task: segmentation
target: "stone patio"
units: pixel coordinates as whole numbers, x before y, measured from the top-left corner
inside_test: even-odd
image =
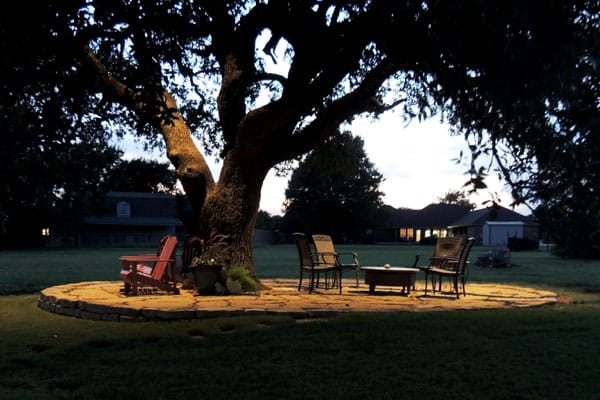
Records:
[[[268,287],[256,295],[218,296],[196,296],[192,290],[181,290],[181,294],[176,295],[153,291],[140,296],[126,296],[121,293],[123,281],[111,281],[83,282],[51,287],[40,291],[39,308],[58,314],[85,319],[113,321],[135,321],[209,318],[221,316],[279,313],[286,313],[298,319],[326,317],[336,313],[361,312],[445,311],[452,310],[534,307],[557,302],[558,295],[552,292],[523,287],[492,284],[467,284],[467,296],[458,298],[452,293],[443,291],[434,295],[431,291],[425,297],[422,285],[408,295],[404,294],[396,287],[378,286],[375,294],[369,294],[369,286],[362,284],[356,289],[352,280],[344,280],[343,294],[339,295],[337,289],[331,290],[317,289],[311,295],[306,291],[297,291],[297,279],[264,279],[262,283]]]

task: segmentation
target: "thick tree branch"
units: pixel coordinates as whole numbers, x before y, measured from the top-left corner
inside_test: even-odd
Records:
[[[102,62],[97,57],[87,44],[85,45],[83,51],[85,59],[95,72],[101,87],[102,93],[106,96],[108,101],[116,102],[125,106],[135,111],[142,111],[142,105],[136,101],[136,91],[127,86],[110,74]]]
[[[367,73],[359,86],[354,90],[320,110],[315,120],[303,129],[282,141],[282,156],[289,156],[296,157],[310,150],[336,132],[339,125],[343,122],[349,120],[356,115],[369,112],[379,114],[406,100],[402,99],[387,105],[382,103],[377,96],[377,92],[388,77],[396,71],[397,66],[390,58],[381,62],[378,66]]]
[[[193,142],[189,129],[177,107],[176,101],[171,94],[164,90],[154,104],[138,101],[139,94],[110,74],[106,68],[89,47],[85,45],[84,52],[85,56],[99,79],[103,94],[111,101],[117,102],[133,110],[140,116],[150,116],[150,123],[159,129],[165,141],[167,149],[167,156],[176,169],[176,173],[193,205],[201,207],[204,202],[208,191],[214,187],[214,179],[204,157]]]

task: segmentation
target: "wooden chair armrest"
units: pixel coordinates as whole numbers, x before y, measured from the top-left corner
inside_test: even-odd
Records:
[[[154,263],[162,261],[167,262],[175,262],[176,260],[172,258],[163,259],[155,255],[142,255],[141,257],[137,256],[121,256],[120,259],[122,263],[122,267],[121,267],[123,271],[128,271],[134,275],[148,274],[138,269],[138,264],[149,263]]]
[[[153,255],[142,255],[140,256],[121,256],[120,259],[121,261],[134,262],[150,262],[167,261],[167,262],[176,260],[173,258],[160,258],[159,256]]]
[[[156,255],[144,254],[146,255],[137,255],[121,256],[119,259],[123,261],[128,261],[132,262],[139,261],[147,261],[149,262],[154,261],[160,257]]]

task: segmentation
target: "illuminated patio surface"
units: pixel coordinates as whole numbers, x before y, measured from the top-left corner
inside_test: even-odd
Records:
[[[437,311],[533,307],[558,302],[558,295],[552,292],[524,287],[493,284],[467,284],[467,296],[458,298],[449,291],[450,286],[444,285],[442,293],[433,294],[430,289],[424,297],[424,282],[417,282],[417,288],[408,295],[403,294],[400,288],[394,287],[377,286],[375,294],[369,294],[369,287],[363,283],[356,289],[352,280],[344,280],[343,294],[339,295],[337,289],[328,290],[318,289],[309,294],[307,290],[297,291],[298,279],[263,279],[263,284],[269,287],[256,294],[221,296],[195,296],[192,290],[182,290],[180,295],[153,292],[138,296],[126,296],[121,293],[123,281],[105,281],[83,282],[51,287],[41,291],[39,306],[46,311],[77,318],[114,321],[165,320],[207,318],[222,316],[277,313],[287,313],[299,319],[331,316],[336,313],[362,312]]]

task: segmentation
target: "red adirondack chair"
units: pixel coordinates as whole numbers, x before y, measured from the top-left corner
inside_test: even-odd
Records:
[[[147,254],[131,256],[124,256],[120,257],[122,264],[122,269],[120,273],[120,277],[124,282],[124,291],[126,294],[137,295],[142,287],[146,286],[155,287],[172,293],[179,294],[179,290],[177,286],[176,249],[177,240],[175,236],[171,235],[167,235],[161,241],[156,255],[151,255]]]

